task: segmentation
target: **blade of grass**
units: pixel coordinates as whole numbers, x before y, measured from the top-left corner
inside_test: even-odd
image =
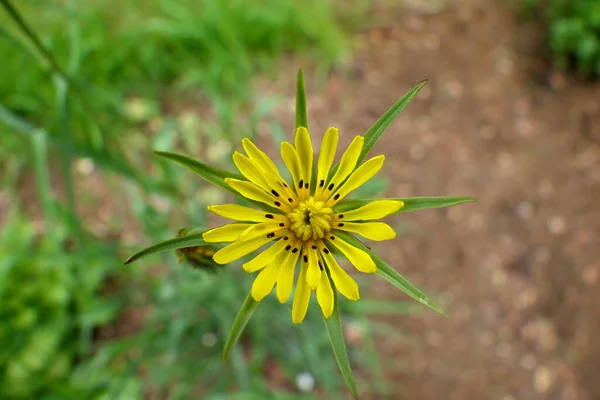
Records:
[[[228,337],[224,346],[222,358],[225,363],[232,348],[238,341],[245,327],[260,303],[254,300],[250,294],[248,294],[237,315],[234,321]]]
[[[436,197],[425,197],[403,198],[398,198],[384,199],[388,200],[404,201],[404,206],[394,214],[403,213],[427,209],[438,208],[442,208],[461,204],[469,202],[474,202],[478,200],[474,197],[462,196],[441,196]],[[343,212],[361,207],[375,200],[383,200],[381,199],[349,199],[347,200],[343,200],[334,207],[336,212]]]
[[[49,173],[47,154],[47,143],[46,136],[40,132],[35,132],[31,138],[33,147],[34,159],[34,168],[35,170],[38,193],[44,214],[44,218],[47,224],[52,225],[55,221],[56,212],[53,199]]]
[[[136,253],[127,259],[125,264],[129,264],[142,258],[156,253],[188,247],[198,246],[206,244],[202,236],[204,232],[198,232],[200,233],[195,233],[184,236],[178,237],[161,242],[148,247]]]

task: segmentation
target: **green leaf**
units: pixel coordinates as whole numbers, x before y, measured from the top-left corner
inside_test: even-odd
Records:
[[[259,302],[255,301],[250,294],[248,294],[235,319],[223,350],[223,363],[227,360],[229,354],[232,348],[238,341],[245,327],[258,306]]]
[[[424,197],[402,198],[378,199],[353,199],[343,200],[334,207],[336,212],[342,212],[358,208],[376,200],[396,200],[404,202],[404,206],[394,214],[402,213],[427,209],[448,207],[464,203],[477,201],[477,199],[473,197],[461,196],[442,196],[440,197]]]
[[[176,162],[186,167],[207,181],[216,185],[226,190],[245,201],[251,203],[259,208],[273,212],[276,210],[260,202],[251,200],[246,198],[229,186],[225,181],[226,178],[230,178],[242,180],[246,180],[243,176],[223,170],[209,166],[201,162],[179,154],[167,152],[155,151],[154,153],[159,156]]]
[[[362,162],[368,153],[387,128],[392,122],[409,103],[423,87],[427,84],[429,80],[422,80],[407,93],[403,96],[370,127],[364,135],[364,146],[358,159],[357,166]]]
[[[124,264],[129,264],[143,257],[157,253],[182,248],[202,245],[206,244],[202,236],[204,232],[197,232],[189,235],[178,237],[164,241],[148,247],[131,256]]]
[[[445,316],[446,315],[442,308],[436,304],[405,278],[375,254],[368,248],[353,236],[344,232],[336,232],[336,235],[352,245],[361,249],[369,254],[377,266],[377,274],[385,279],[393,285],[401,290],[410,297],[425,305],[435,311]]]
[[[302,126],[308,129],[307,117],[306,100],[306,96],[304,84],[303,74],[300,68],[297,75],[296,96],[296,123],[295,125],[296,129],[301,126]]]
[[[334,296],[334,310],[332,314],[329,318],[324,318],[325,325],[334,354],[341,373],[346,383],[349,390],[354,398],[358,400],[358,397],[350,364],[345,343],[341,321],[338,300],[337,291],[334,286],[333,290]]]

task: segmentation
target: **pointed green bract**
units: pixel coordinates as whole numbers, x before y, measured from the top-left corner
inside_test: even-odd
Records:
[[[234,321],[228,337],[223,350],[223,361],[226,361],[231,350],[239,339],[245,327],[258,306],[259,302],[255,301],[250,294],[248,294],[237,315]]]
[[[375,263],[377,267],[376,273],[401,290],[410,297],[425,305],[435,311],[443,315],[446,315],[442,308],[436,304],[405,278],[380,258],[353,236],[344,232],[340,232],[335,234],[350,244],[361,249],[369,254]]]
[[[355,199],[343,200],[337,204],[334,208],[337,213],[355,209],[370,203],[376,200],[390,200],[403,201],[404,205],[401,209],[394,213],[395,214],[421,210],[426,209],[447,207],[457,205],[468,202],[474,202],[478,200],[474,197],[458,196],[444,196],[440,197],[425,197],[403,198],[377,199]]]
[[[428,80],[422,80],[407,93],[403,96],[374,123],[364,134],[364,146],[358,159],[357,166],[361,163],[368,153],[390,124],[428,82]]]
[[[296,96],[296,119],[295,128],[302,127],[308,128],[307,117],[306,98],[306,94],[304,85],[303,74],[300,68],[297,75]]]
[[[161,242],[146,248],[133,255],[124,264],[129,264],[139,259],[156,253],[188,247],[198,246],[206,244],[202,236],[204,232],[197,232],[189,235],[178,237]]]
[[[332,315],[328,318],[324,318],[325,325],[338,366],[343,377],[350,392],[355,399],[358,399],[358,395],[356,389],[344,339],[340,315],[337,292],[332,282],[334,298],[334,309]]]

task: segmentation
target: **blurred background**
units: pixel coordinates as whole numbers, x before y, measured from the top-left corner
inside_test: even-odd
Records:
[[[261,304],[227,363],[221,363],[221,350],[232,321],[253,280],[236,265],[212,271],[202,253],[166,254],[123,266],[125,258],[150,243],[174,237],[181,227],[215,227],[205,212],[206,205],[233,200],[183,169],[152,156],[152,149],[181,152],[222,168],[231,168],[231,155],[243,137],[252,137],[275,158],[280,141],[291,138],[294,118],[294,81],[297,68],[303,67],[307,85],[310,129],[318,139],[331,124],[340,128],[343,145],[362,132],[415,83],[428,77],[431,81],[380,140],[373,152],[388,156],[382,173],[356,196],[474,195],[480,203],[389,218],[399,234],[393,242],[375,245],[387,261],[444,307],[450,317],[442,318],[414,303],[383,281],[360,276],[363,300],[343,306],[345,332],[362,399],[600,399],[600,305],[598,247],[600,240],[600,0],[364,0],[146,1],[0,0],[0,399],[349,399],[338,372],[316,304],[312,304],[306,323],[293,327],[289,310],[270,298]]]

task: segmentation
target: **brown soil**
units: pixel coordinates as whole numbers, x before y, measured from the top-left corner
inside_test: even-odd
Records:
[[[598,254],[600,213],[596,203],[600,195],[600,84],[572,80],[551,69],[540,56],[540,28],[517,20],[514,10],[491,0],[446,2],[406,1],[404,6],[386,6],[379,16],[390,25],[371,29],[358,36],[359,48],[346,68],[330,77],[325,88],[309,89],[309,118],[312,134],[321,134],[330,124],[339,127],[346,143],[355,135],[364,132],[397,98],[422,79],[432,80],[377,144],[373,154],[384,153],[387,159],[384,171],[392,181],[387,196],[474,195],[480,202],[442,210],[396,216],[395,223],[409,223],[417,229],[380,248],[388,262],[421,288],[425,287],[450,315],[447,319],[431,313],[393,320],[394,325],[417,338],[408,342],[387,336],[379,341],[388,372],[397,364],[406,366],[409,373],[388,373],[394,389],[389,399],[499,399],[600,399],[600,345],[594,338],[600,336],[600,303]],[[387,298],[406,298],[382,280],[376,288]],[[277,90],[294,87],[291,81],[277,84]],[[363,398],[382,398],[365,391]],[[287,89],[291,105],[294,92]],[[290,116],[290,106],[281,112]]]

